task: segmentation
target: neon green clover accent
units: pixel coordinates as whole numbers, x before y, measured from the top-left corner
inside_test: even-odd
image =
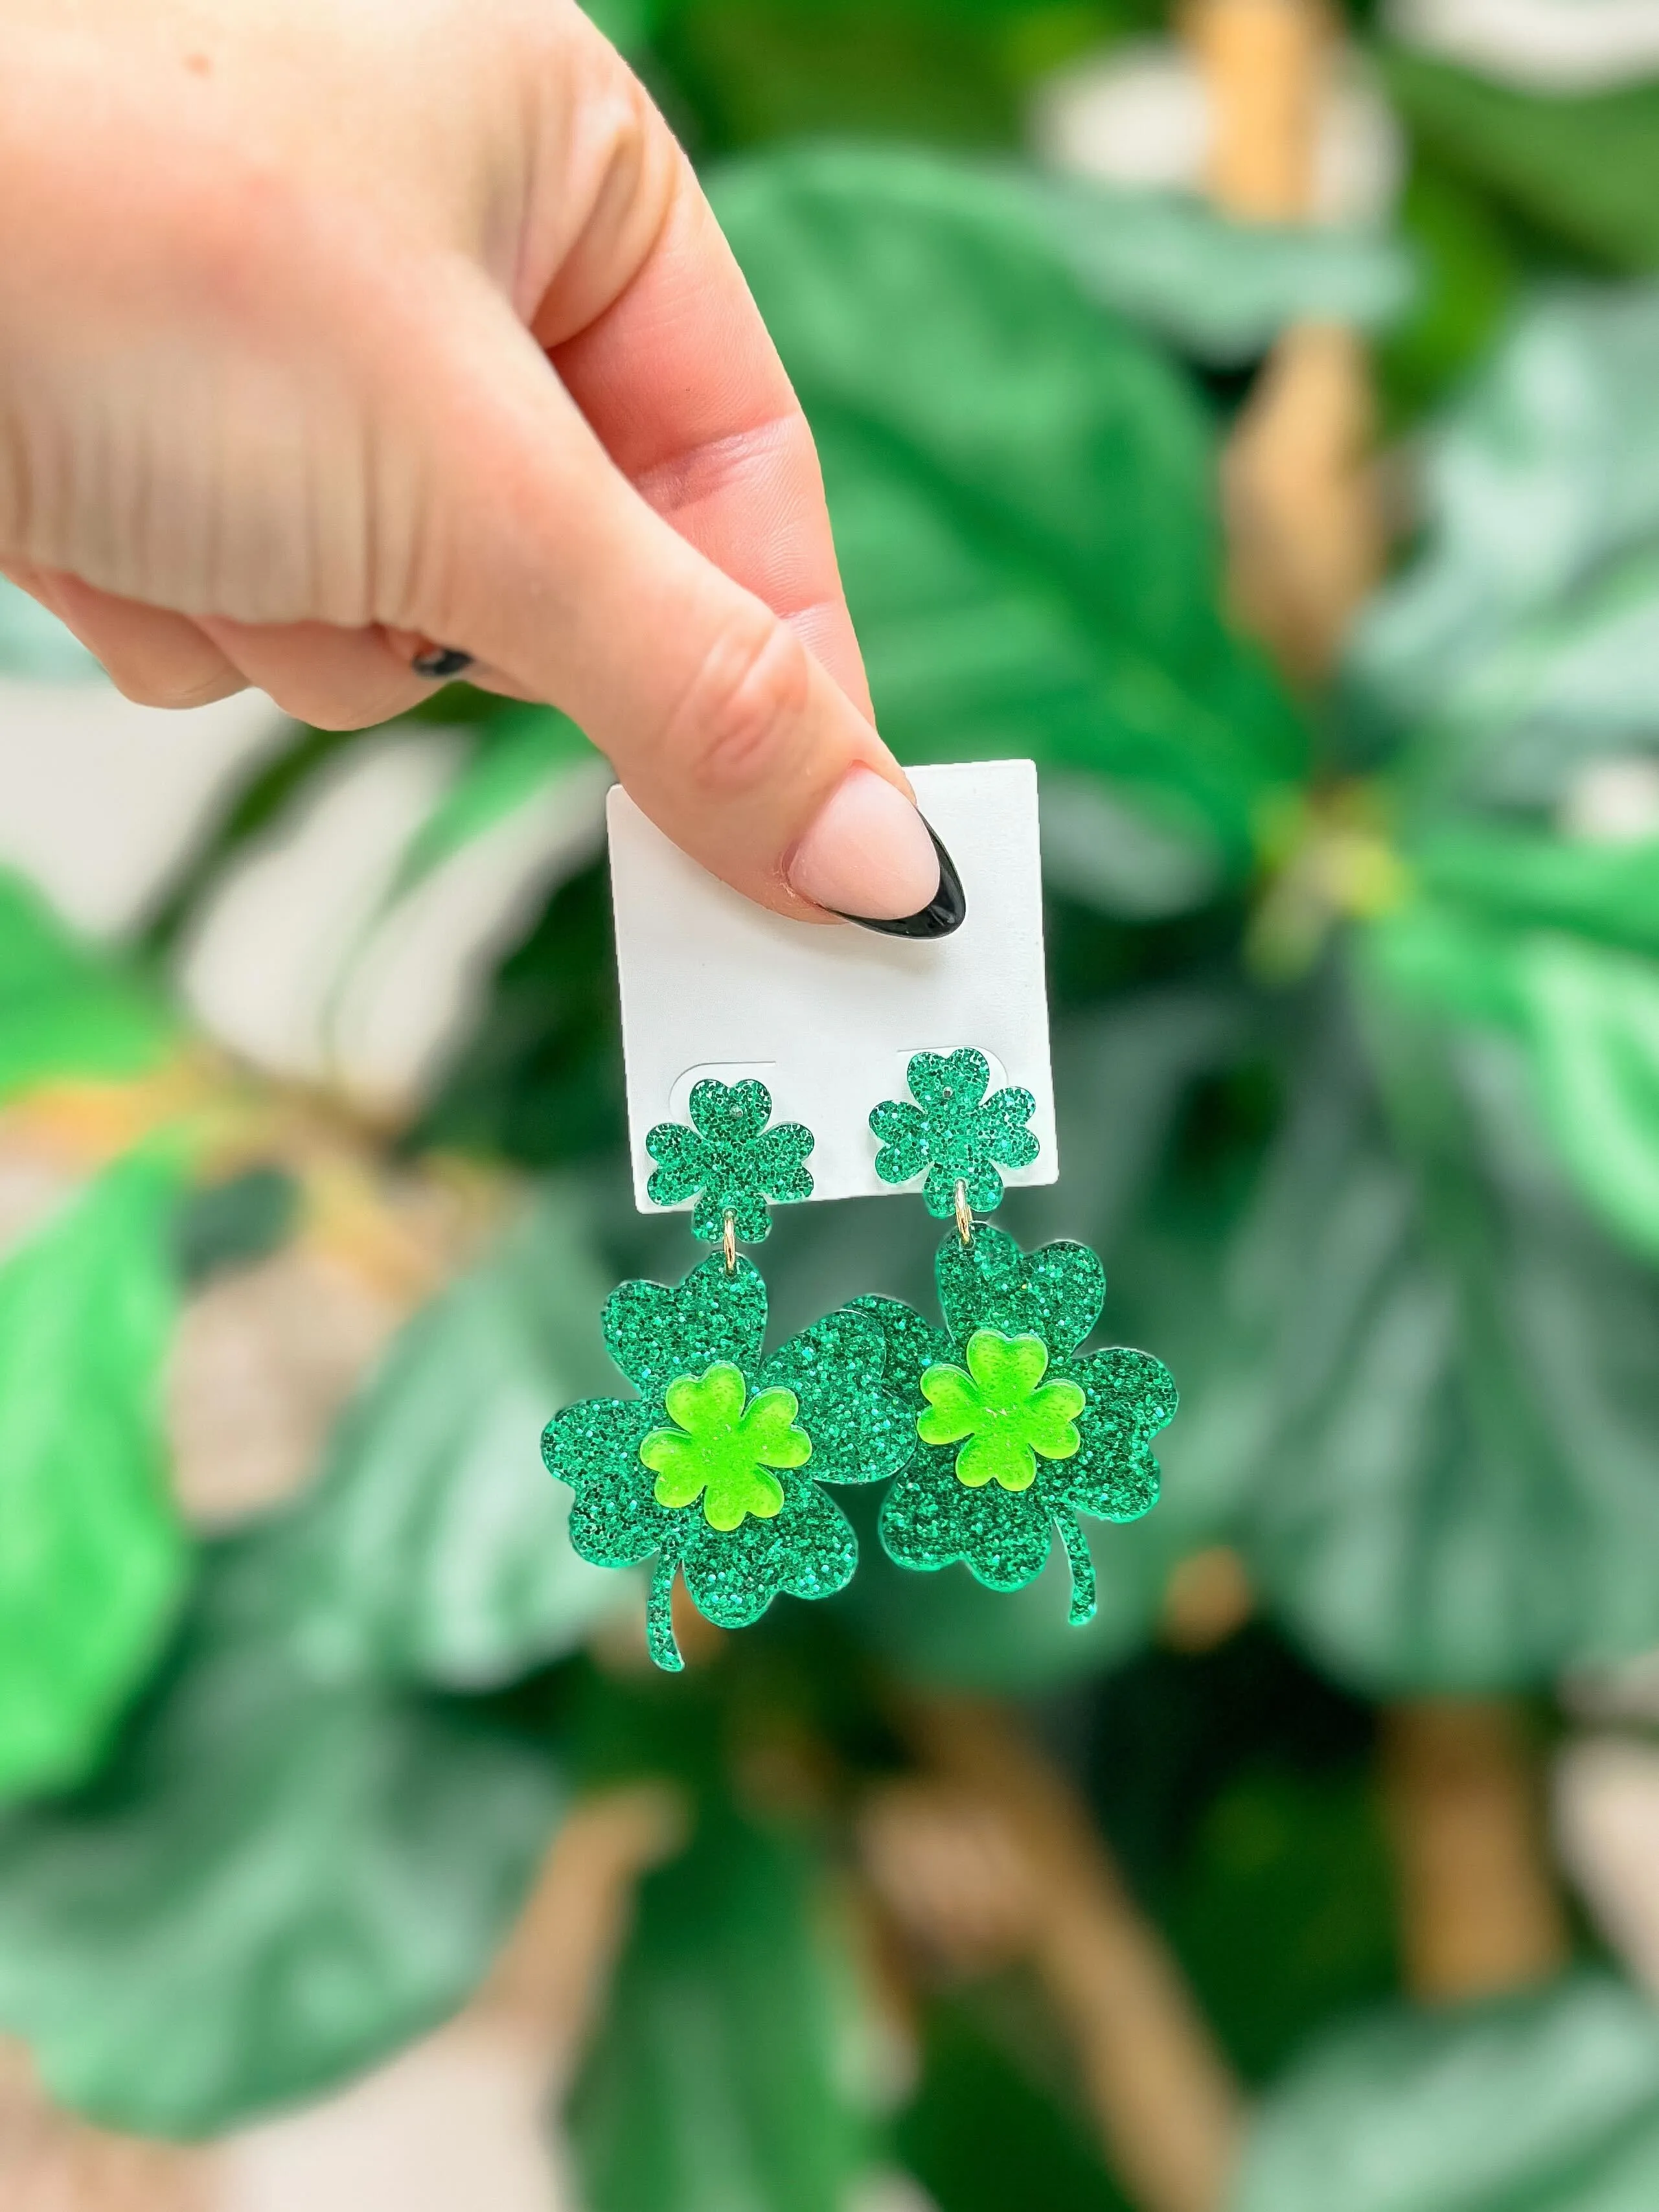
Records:
[[[726,1629],[757,1621],[780,1594],[810,1601],[833,1595],[852,1578],[859,1553],[854,1529],[826,1486],[884,1480],[919,1451],[910,1388],[886,1384],[884,1334],[872,1316],[842,1310],[821,1319],[768,1354],[766,1286],[750,1261],[741,1255],[729,1272],[717,1252],[675,1285],[635,1280],[619,1286],[605,1308],[604,1334],[611,1355],[636,1395],[585,1400],[555,1414],[542,1440],[547,1469],[573,1492],[568,1527],[573,1550],[592,1565],[624,1569],[652,1562],[647,1620],[649,1650],[659,1665],[674,1671],[683,1663],[672,1635],[672,1598],[676,1575],[702,1615]]]
[[[769,1469],[801,1468],[811,1455],[811,1439],[795,1423],[799,1407],[794,1392],[781,1387],[763,1390],[750,1401],[742,1370],[727,1362],[712,1365],[702,1376],[681,1376],[666,1390],[664,1406],[675,1427],[653,1431],[640,1443],[640,1459],[658,1475],[653,1492],[657,1504],[669,1510],[683,1509],[704,1498],[704,1516],[711,1528],[728,1531],[738,1528],[749,1515],[769,1520],[783,1508],[785,1492]]]
[[[921,1375],[919,1387],[929,1404],[916,1422],[921,1441],[933,1445],[963,1443],[954,1462],[957,1480],[973,1489],[994,1480],[1006,1492],[1026,1491],[1036,1479],[1037,1455],[1054,1462],[1074,1457],[1081,1445],[1075,1419],[1085,1408],[1085,1393],[1070,1380],[1042,1381],[1049,1363],[1048,1347],[1036,1335],[1010,1336],[983,1328],[970,1336],[965,1352],[966,1370],[947,1363],[933,1365]]]
[[[904,1183],[927,1170],[922,1196],[929,1212],[939,1219],[952,1216],[958,1182],[964,1186],[967,1203],[975,1212],[991,1212],[1000,1203],[1004,1185],[1000,1169],[1028,1167],[1038,1157],[1039,1141],[1026,1124],[1036,1109],[1033,1094],[1024,1088],[1005,1087],[987,1097],[991,1073],[984,1054],[968,1047],[946,1055],[922,1052],[911,1057],[906,1071],[911,1101],[883,1100],[869,1115],[869,1126],[881,1144],[874,1163],[878,1176],[889,1183]]]
[[[707,1243],[721,1240],[728,1212],[737,1237],[748,1243],[763,1241],[769,1231],[769,1201],[803,1200],[811,1196],[814,1180],[804,1163],[815,1145],[811,1131],[798,1122],[768,1128],[774,1103],[765,1085],[748,1079],[730,1086],[708,1078],[694,1086],[689,1103],[691,1127],[668,1121],[653,1126],[646,1137],[646,1151],[657,1164],[647,1185],[648,1196],[658,1206],[674,1206],[696,1197],[690,1224],[693,1235]]]

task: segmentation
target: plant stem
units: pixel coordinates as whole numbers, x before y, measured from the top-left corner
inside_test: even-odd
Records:
[[[1207,90],[1212,116],[1206,185],[1211,198],[1241,221],[1285,224],[1307,219],[1314,197],[1320,111],[1330,67],[1332,31],[1326,10],[1310,0],[1197,0],[1182,15],[1182,31]]]
[[[1523,1717],[1511,1702],[1498,1698],[1437,1698],[1401,1702],[1387,1711],[1383,1746],[1386,1791],[1398,1869],[1401,1938],[1406,1979],[1414,1996],[1429,2002],[1459,2002],[1508,1991],[1547,1978],[1565,1964],[1570,1948],[1565,1917],[1546,1854],[1542,1808]]]
[[[1229,437],[1222,460],[1222,499],[1228,544],[1228,592],[1237,617],[1263,641],[1292,680],[1310,684],[1328,675],[1355,610],[1379,578],[1386,551],[1386,531],[1371,452],[1374,433],[1372,384],[1365,348],[1356,332],[1337,325],[1300,323],[1282,332]],[[1331,11],[1318,0],[1194,0],[1182,14],[1182,33],[1206,83],[1212,119],[1207,190],[1217,205],[1245,222],[1305,223],[1315,213],[1322,117],[1328,112],[1334,63],[1339,52]]]
[[[1054,1516],[1072,1571],[1072,1590],[1069,1615],[1071,1626],[1082,1626],[1094,1617],[1097,1602],[1096,1569],[1087,1540],[1075,1514],[1063,1508]]]
[[[936,1774],[978,1797],[1000,1817],[1029,1861],[1035,1912],[1031,1959],[1076,2048],[1083,2084],[1112,2168],[1141,2212],[1219,2212],[1232,2182],[1243,2130],[1242,2100],[1237,2082],[1160,1932],[1140,1913],[1088,1811],[1066,1778],[1024,1737],[1000,1707],[964,1698],[933,1697],[907,1708],[904,1724]]]
[[[677,1562],[659,1553],[653,1565],[647,1608],[647,1641],[650,1656],[659,1667],[668,1672],[683,1672],[684,1662],[675,1638],[672,1620],[672,1590]]]

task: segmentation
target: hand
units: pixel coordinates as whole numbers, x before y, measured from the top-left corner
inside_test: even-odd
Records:
[[[563,708],[594,738],[641,805],[685,850],[752,898],[799,918],[916,916],[930,935],[960,919],[902,774],[878,738],[838,575],[814,448],[799,404],[687,162],[638,82],[569,0],[0,0],[0,566],[62,616],[133,698],[183,707],[254,684],[303,720],[351,727],[398,714],[430,690],[411,666],[435,641],[473,655],[481,681]]]

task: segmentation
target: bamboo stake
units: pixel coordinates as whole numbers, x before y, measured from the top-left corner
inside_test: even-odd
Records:
[[[1215,203],[1243,221],[1286,223],[1304,219],[1313,203],[1318,112],[1328,68],[1331,27],[1324,10],[1311,0],[1194,0],[1181,18],[1183,34],[1208,84],[1212,122],[1205,184]]]
[[[1374,427],[1374,405],[1364,347],[1355,332],[1334,325],[1304,324],[1280,337],[1237,422],[1222,459],[1222,498],[1229,542],[1228,597],[1236,620],[1264,643],[1292,680],[1310,686],[1329,673],[1354,614],[1382,574],[1384,550],[1382,505],[1370,451]]]
[[[1542,1800],[1522,1718],[1512,1704],[1499,1698],[1447,1698],[1399,1703],[1386,1716],[1383,1759],[1386,1794],[1399,1873],[1402,1950],[1407,1986],[1425,2002],[1452,2002],[1504,1992],[1547,1979],[1566,1964],[1570,1947],[1564,1912],[1547,1863]]]
[[[981,1803],[997,1817],[1024,1862],[1030,1903],[1029,1954],[1074,2043],[1085,2090],[1111,2166],[1142,2212],[1218,2212],[1235,2168],[1243,2131],[1242,2100],[1235,2081],[1162,1937],[1133,1900],[1092,1820],[1066,1779],[994,1705],[966,1699],[929,1698],[908,1708],[908,1730],[929,1767],[949,1786]]]
[[[682,1846],[688,1832],[689,1811],[678,1791],[668,1784],[641,1784],[605,1790],[579,1802],[563,1823],[547,1855],[540,1876],[507,1944],[463,2017],[506,2028],[541,2055],[550,2073],[571,2063],[600,2008],[608,1978],[623,1942],[640,1880]]]
[[[1236,619],[1264,642],[1287,673],[1303,684],[1316,683],[1333,665],[1352,614],[1380,576],[1385,549],[1382,504],[1371,451],[1376,416],[1365,349],[1355,332],[1338,325],[1309,323],[1288,329],[1277,343],[1235,426],[1222,462],[1222,500],[1229,545],[1228,592]],[[1243,222],[1304,222],[1314,214],[1319,118],[1334,46],[1330,18],[1317,0],[1194,0],[1182,18],[1183,33],[1207,85],[1212,123],[1207,184],[1217,205]]]

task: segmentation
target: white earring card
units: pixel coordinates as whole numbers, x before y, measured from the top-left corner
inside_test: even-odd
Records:
[[[913,1054],[978,1047],[990,1061],[993,1086],[1023,1085],[1037,1102],[1030,1124],[1042,1147],[1031,1167],[1004,1172],[1009,1186],[1052,1183],[1058,1175],[1044,964],[1036,775],[1032,763],[1017,760],[917,768],[909,773],[921,809],[955,860],[966,897],[966,919],[951,936],[928,942],[891,938],[850,925],[822,926],[784,919],[742,897],[678,850],[617,786],[609,793],[608,820],[635,1198],[641,1212],[655,1212],[646,1190],[653,1166],[644,1141],[656,1123],[688,1121],[690,1092],[697,1080],[758,1078],[773,1095],[775,1122],[803,1121],[813,1133],[813,1199],[914,1194],[921,1184],[894,1188],[876,1176],[869,1111],[884,1098],[907,1098],[906,1066]]]

